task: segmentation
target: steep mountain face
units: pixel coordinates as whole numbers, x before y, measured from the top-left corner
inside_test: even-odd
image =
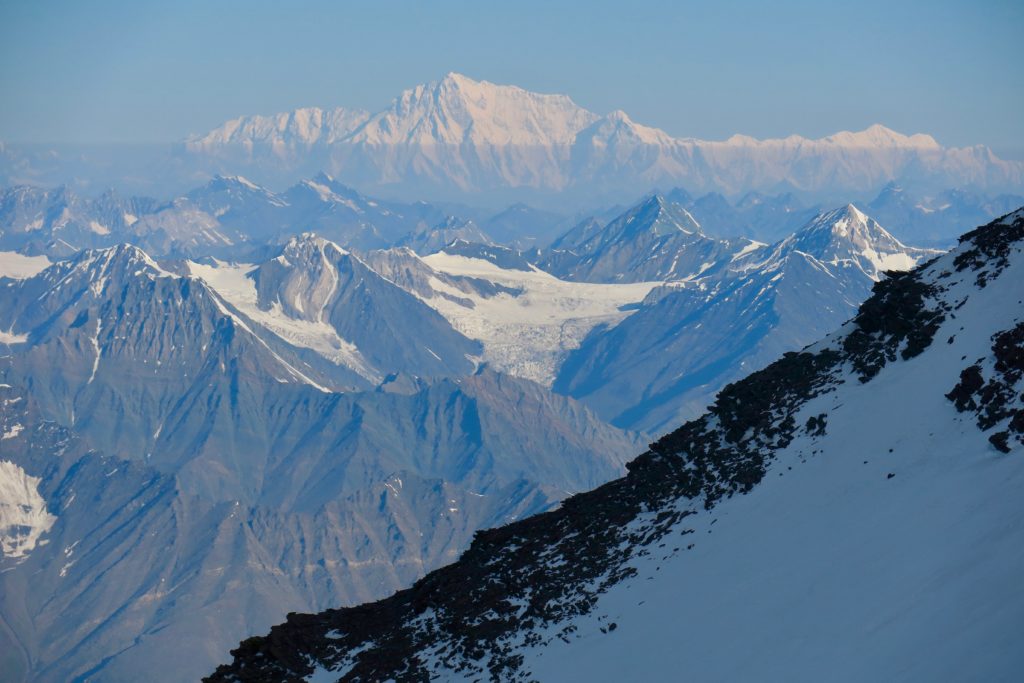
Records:
[[[129,682],[158,666],[165,680],[194,680],[221,660],[231,644],[254,629],[264,629],[290,612],[379,598],[457,556],[477,528],[504,523],[544,509],[568,493],[616,475],[622,466],[614,457],[634,443],[596,421],[583,409],[519,381],[486,373],[458,384],[439,385],[411,394],[373,393],[349,400],[310,392],[304,399],[320,403],[303,420],[302,402],[278,394],[261,415],[266,422],[278,421],[272,462],[227,438],[216,445],[220,454],[201,465],[223,484],[198,490],[188,466],[174,472],[167,453],[195,439],[195,433],[159,446],[150,457],[127,460],[87,452],[81,442],[29,410],[31,395],[3,387],[5,436],[0,443],[0,496],[20,512],[13,535],[4,528],[0,602],[8,675],[14,680],[64,681],[86,676]],[[230,467],[255,468],[265,483],[256,497],[234,498]],[[239,411],[252,412],[251,402],[243,399]],[[182,646],[191,652],[187,662],[180,660]],[[288,432],[279,414],[289,414]],[[561,458],[536,457],[555,451]],[[19,487],[11,498],[8,483]],[[524,432],[532,436],[520,449]]]
[[[684,420],[701,414],[720,387],[832,331],[851,316],[886,270],[904,270],[939,253],[905,246],[852,205],[819,216],[794,235],[769,247],[763,246],[707,269],[708,274],[683,283],[672,283],[652,291],[634,314],[610,330],[596,329],[562,364],[553,389],[582,400],[606,419],[618,425],[657,434]]]
[[[596,116],[574,104],[568,96],[536,94],[514,86],[497,85],[484,81],[476,81],[456,73],[449,73],[441,80],[404,91],[389,108],[373,116],[350,138],[355,142],[363,141],[380,145],[414,144],[449,145],[458,146],[468,142],[478,145],[495,146],[512,144],[540,147],[570,143],[581,129],[593,122]]]
[[[205,282],[167,272],[140,250],[128,245],[87,252],[72,260],[58,263],[28,279],[4,282],[5,297],[0,304],[0,326],[7,331],[12,366],[5,370],[8,383],[30,387],[46,418],[75,428],[108,453],[149,454],[161,435],[167,416],[181,408],[182,397],[212,382],[240,382],[241,391],[257,394],[279,386],[350,387],[360,378],[347,368],[311,367],[304,363],[296,349],[267,331],[246,323]]]
[[[664,679],[684,670],[697,679],[805,678],[874,679],[897,672],[910,679],[962,678],[1011,679],[1022,662],[1011,633],[1024,616],[1015,570],[1024,564],[1024,509],[1017,491],[1024,480],[1024,461],[1012,456],[1024,447],[1021,302],[1024,271],[1024,210],[967,234],[953,252],[880,282],[854,318],[838,332],[725,388],[706,414],[661,439],[629,465],[628,476],[565,501],[558,510],[479,534],[460,560],[381,602],[311,614],[296,614],[264,636],[246,639],[208,681],[433,679],[564,680]]]
[[[334,160],[348,173],[386,183],[401,180],[412,183],[452,184],[461,189],[487,188],[490,184],[558,187],[566,182],[560,171],[576,133],[596,119],[595,115],[577,106],[567,96],[535,94],[514,86],[501,86],[451,73],[440,80],[405,91],[387,109],[375,115],[345,140]]]
[[[345,124],[324,135],[319,110],[299,110],[267,119],[235,120],[204,136],[186,140],[187,164],[218,164],[222,158],[253,159],[256,170],[268,170],[263,158],[287,158],[287,167],[307,174],[324,167],[346,182],[402,194],[459,195],[519,191],[543,198],[556,191],[575,200],[593,201],[611,195],[620,201],[658,186],[684,185],[692,191],[743,194],[750,191],[777,192],[780,187],[812,194],[872,192],[894,178],[921,188],[971,187],[991,191],[1019,191],[1024,184],[1024,165],[1002,160],[985,147],[944,148],[928,135],[902,135],[877,124],[861,132],[843,132],[814,141],[794,135],[783,139],[759,140],[739,135],[717,142],[673,137],[663,131],[640,125],[619,110],[602,117],[579,107],[564,95],[544,95],[449,73],[443,79],[405,91],[387,108],[362,120],[362,114],[344,117]]]
[[[589,282],[632,282],[680,280],[702,274],[718,266],[732,256],[756,246],[751,240],[741,239],[729,241],[712,239],[702,233],[699,225],[686,210],[658,195],[654,195],[600,228],[592,221],[582,223],[554,243],[541,264],[542,268],[564,279]]]
[[[358,329],[360,321],[392,321],[392,332],[413,335],[419,345],[443,334],[475,349],[436,313],[333,244],[308,236],[288,244],[278,257],[251,270],[215,273],[226,265],[160,264],[132,246],[89,252],[20,280],[2,279],[0,378],[0,636],[6,671],[13,680],[63,681],[89,678],[134,682],[158,668],[168,680],[194,680],[221,659],[231,643],[282,618],[288,612],[379,598],[455,557],[478,528],[507,522],[549,508],[563,497],[615,477],[637,439],[603,423],[581,405],[530,382],[485,370],[428,382],[430,367],[442,374],[472,363],[450,349],[420,353],[408,338],[393,345],[423,361],[428,370],[386,367],[389,329],[365,329],[380,345],[361,354],[385,377],[377,389],[346,391],[340,377],[366,387],[370,380],[303,343],[307,331]],[[252,306],[236,297],[232,285],[252,291]]]

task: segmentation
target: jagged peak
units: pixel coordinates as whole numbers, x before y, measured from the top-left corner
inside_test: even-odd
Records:
[[[333,185],[336,181],[334,177],[323,170],[320,170],[313,176],[311,180],[318,183],[329,185]]]
[[[333,254],[341,256],[349,255],[351,253],[334,242],[311,231],[307,231],[291,237],[282,249],[282,253],[286,255],[306,255],[318,252],[325,256]]]
[[[439,80],[407,89],[385,110],[375,115],[350,137],[352,142],[378,144],[424,144],[428,143],[461,144],[467,141],[488,144],[535,144],[570,143],[578,132],[600,117],[576,105],[567,95],[535,93],[513,85],[499,85],[486,81],[478,81],[452,71]]]
[[[794,235],[798,238],[805,235],[821,234],[826,233],[838,238],[851,239],[858,235],[862,235],[872,239],[878,237],[887,238],[895,241],[894,237],[873,219],[859,209],[853,203],[849,203],[844,206],[820,213]]]
[[[214,190],[225,188],[229,189],[236,188],[246,191],[259,193],[267,195],[273,194],[269,190],[240,175],[229,175],[215,174],[211,179],[204,187],[205,189]]]
[[[784,256],[794,251],[806,254],[831,265],[850,264],[858,266],[872,279],[879,279],[886,270],[909,270],[922,258],[940,253],[934,250],[920,249],[906,246],[873,219],[852,204],[847,205],[820,214],[798,231],[782,242],[775,253]]]
[[[101,276],[120,275],[136,276],[144,273],[160,277],[180,277],[162,268],[156,261],[140,248],[128,243],[121,243],[105,248],[84,250],[69,263],[72,272],[89,272],[91,279]]]
[[[666,222],[675,227],[680,231],[689,234],[700,233],[700,223],[680,204],[667,200],[665,196],[660,193],[654,193],[627,211],[613,222],[617,222],[624,219],[626,223],[638,222],[642,226],[660,232]]]

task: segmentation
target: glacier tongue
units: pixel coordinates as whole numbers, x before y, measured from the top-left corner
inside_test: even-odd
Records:
[[[613,326],[629,315],[628,305],[639,303],[659,282],[608,284],[565,281],[536,269],[528,271],[501,268],[486,260],[449,254],[443,251],[423,258],[423,262],[440,273],[495,283],[510,290],[486,295],[456,289],[434,277],[430,282],[433,292],[421,298],[447,318],[453,326],[468,337],[480,340],[484,347],[483,359],[499,370],[549,386],[554,380],[558,367],[568,352],[578,347],[586,335],[598,325]]]

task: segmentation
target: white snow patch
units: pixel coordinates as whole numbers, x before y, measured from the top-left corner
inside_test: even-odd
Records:
[[[34,276],[51,265],[50,260],[45,256],[27,256],[14,252],[0,252],[0,277],[8,277],[14,279],[25,279]]]
[[[45,501],[38,492],[39,478],[30,476],[19,466],[12,462],[4,460],[0,462],[0,550],[5,557],[21,559],[27,556],[36,546],[41,535],[52,527],[57,518],[47,511]]]
[[[27,342],[28,338],[28,334],[17,334],[12,332],[11,330],[5,331],[0,330],[0,344],[18,344]]]
[[[14,424],[7,430],[3,432],[0,436],[0,440],[5,440],[17,437],[24,429],[23,425],[19,424]]]
[[[110,228],[92,219],[88,224],[91,231],[99,235],[107,235],[111,232]]]

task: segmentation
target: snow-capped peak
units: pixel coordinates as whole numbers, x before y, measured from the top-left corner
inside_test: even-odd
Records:
[[[269,191],[246,178],[240,175],[222,175],[218,174],[212,179],[208,185],[210,187],[240,187],[251,191],[269,194]]]
[[[318,143],[333,143],[343,138],[367,120],[369,113],[363,110],[340,108],[325,110],[315,107],[308,107],[271,115],[243,116],[226,122],[203,136],[193,135],[185,141],[186,148],[192,151],[212,151],[223,145],[239,145],[247,148],[251,151],[254,145],[268,145],[279,153],[295,146],[306,147]]]
[[[798,232],[783,242],[783,252],[791,249],[808,254],[821,261],[833,265],[844,264],[860,268],[872,279],[878,280],[886,270],[909,270],[922,258],[940,253],[934,250],[918,249],[904,245],[883,227],[852,204],[847,205],[819,215]]]
[[[179,277],[174,274],[165,270],[143,250],[131,244],[123,243],[104,249],[86,250],[71,262],[70,267],[73,272],[88,272],[91,280],[113,275],[134,275],[147,274],[159,277]]]

